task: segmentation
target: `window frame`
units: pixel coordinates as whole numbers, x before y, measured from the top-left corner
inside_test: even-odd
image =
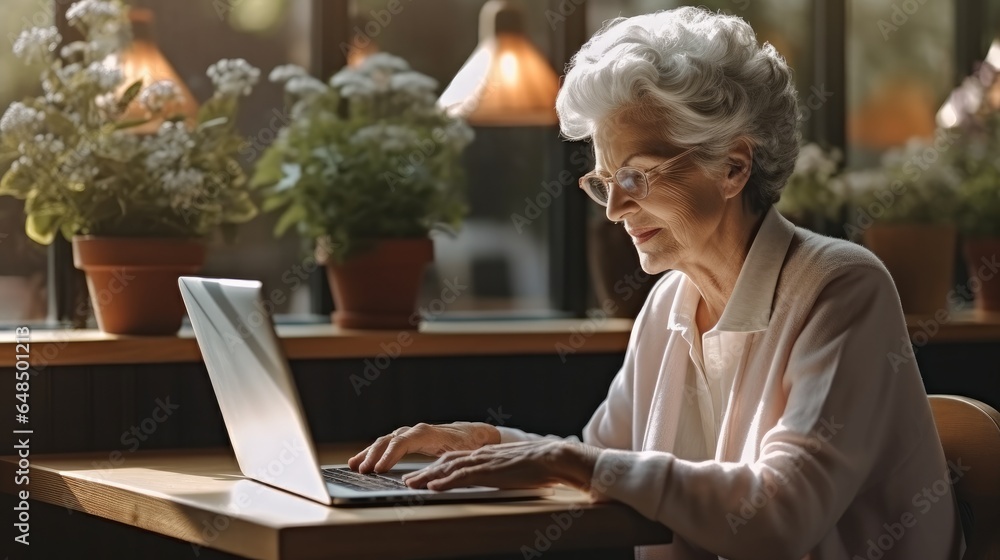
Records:
[[[806,140],[847,153],[846,116],[847,89],[846,66],[846,38],[849,0],[815,0],[812,4],[814,70],[813,83],[824,85],[833,95],[814,115],[803,132]],[[555,310],[573,317],[585,317],[590,290],[586,254],[586,200],[572,189],[564,196],[557,197],[551,207],[549,242],[550,299]],[[58,237],[49,250],[49,321],[81,328],[87,321],[87,289],[83,274],[73,266],[71,244]],[[347,63],[341,45],[350,43],[350,0],[312,0],[312,70],[315,76],[329,76]],[[995,26],[986,21],[987,0],[964,0],[955,2],[955,84],[959,83],[971,70],[992,38]],[[574,9],[550,36],[553,68],[564,68],[572,56],[586,40],[586,16],[588,0],[573,0]],[[324,270],[316,270],[310,282],[312,311],[327,316],[334,306]],[[547,156],[548,175],[557,175],[560,169],[573,169],[569,157],[581,144],[554,139]],[[70,3],[65,0],[52,0],[57,26],[65,38],[73,33],[65,20],[65,11]],[[567,0],[546,0],[548,10],[562,14]]]

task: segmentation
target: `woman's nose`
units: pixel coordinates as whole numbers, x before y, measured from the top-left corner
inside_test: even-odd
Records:
[[[619,222],[624,221],[625,216],[635,210],[630,206],[637,205],[635,201],[625,193],[625,191],[612,182],[611,183],[608,194],[608,203],[606,209],[606,215],[609,220],[613,222]]]

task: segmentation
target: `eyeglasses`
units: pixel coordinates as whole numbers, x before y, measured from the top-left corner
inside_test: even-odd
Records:
[[[645,171],[635,167],[627,166],[617,169],[613,176],[595,170],[588,173],[579,179],[579,186],[587,193],[589,197],[602,206],[607,206],[613,181],[632,199],[639,200],[646,198],[649,193],[649,176],[663,173],[675,164],[682,157],[696,150],[696,145],[652,168]]]

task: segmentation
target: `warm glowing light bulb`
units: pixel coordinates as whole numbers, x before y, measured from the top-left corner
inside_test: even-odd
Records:
[[[499,61],[501,74],[503,81],[508,84],[512,84],[516,82],[518,78],[518,61],[515,55],[509,52],[505,52],[501,56]]]

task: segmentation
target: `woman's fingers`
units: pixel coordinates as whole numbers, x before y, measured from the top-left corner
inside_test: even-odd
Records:
[[[489,484],[482,475],[490,473],[490,469],[486,467],[476,466],[467,466],[455,470],[448,475],[431,481],[426,484],[427,489],[438,491],[443,491],[458,488]]]
[[[428,453],[427,449],[433,444],[435,439],[439,439],[439,435],[435,433],[435,427],[421,423],[411,428],[400,429],[393,432],[393,437],[377,462],[374,466],[375,472],[385,472],[389,470],[407,453]]]
[[[381,457],[388,446],[392,441],[393,435],[387,435],[379,438],[369,447],[363,461],[358,466],[357,471],[366,474],[372,472],[375,464]]]
[[[402,478],[405,483],[412,488],[424,488],[428,482],[447,476],[457,469],[478,464],[484,460],[484,456],[479,455],[474,456],[472,451],[453,451],[445,454],[437,461],[417,471],[405,474]]]
[[[375,472],[381,473],[390,470],[405,454],[420,450],[413,447],[413,438],[404,434],[405,435],[394,436],[386,448],[381,457],[374,466]]]
[[[420,453],[430,455],[441,455],[451,450],[469,450],[481,447],[483,443],[477,440],[476,426],[471,423],[459,423],[438,426],[421,423],[410,427],[402,427],[389,434],[379,438],[367,448],[350,459],[347,464],[353,469],[362,473],[389,471],[407,453]]]
[[[366,447],[361,451],[349,459],[347,463],[350,468],[354,470],[358,470],[358,468],[363,462],[371,451],[373,447],[379,442],[378,438],[373,444]],[[399,430],[405,429],[404,427]]]
[[[367,455],[370,446],[365,448],[360,452],[354,456],[349,459],[347,463],[349,467],[353,470],[357,470],[358,467]]]

